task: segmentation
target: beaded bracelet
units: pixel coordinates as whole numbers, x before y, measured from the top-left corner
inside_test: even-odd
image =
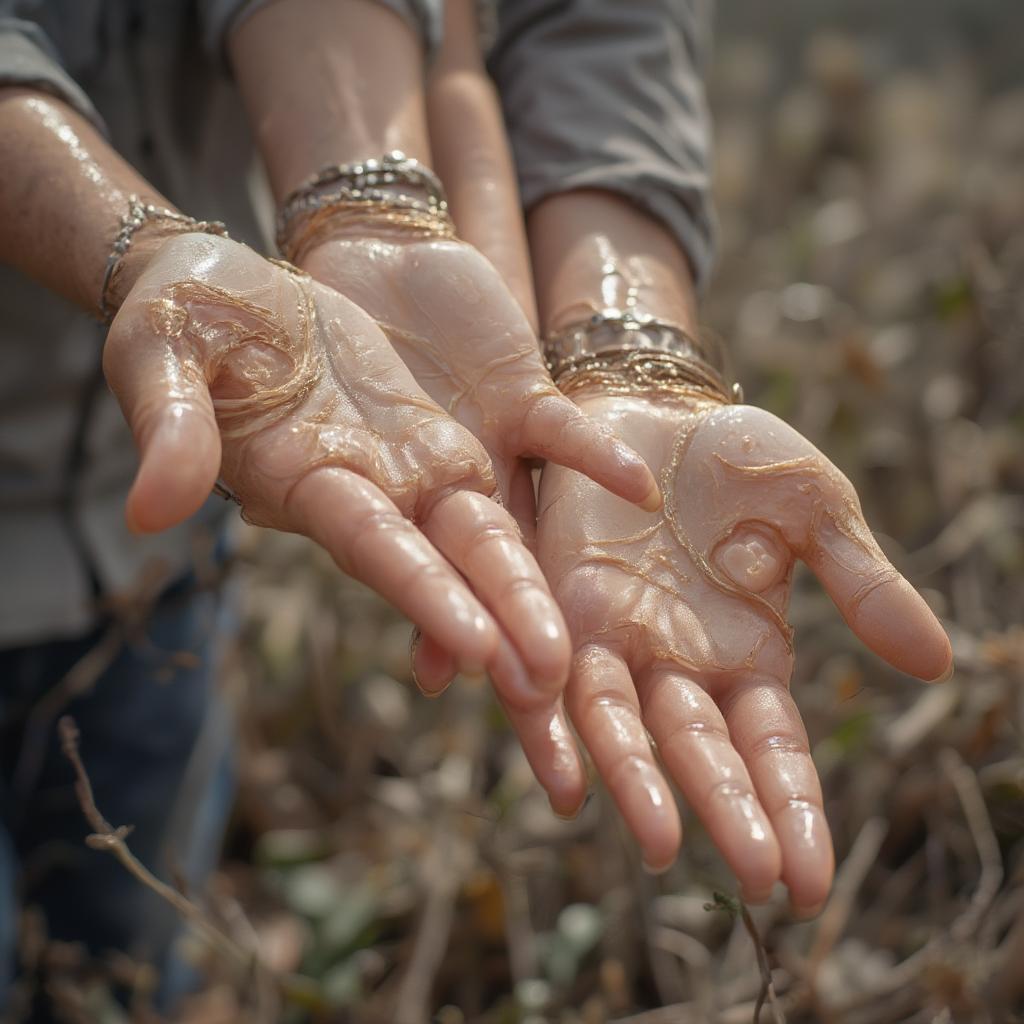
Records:
[[[140,229],[148,222],[160,221],[171,226],[172,233],[182,233],[199,232],[229,237],[224,223],[217,221],[200,221],[175,211],[144,202],[134,193],[129,198],[129,208],[121,218],[119,230],[115,237],[110,255],[107,261],[98,304],[100,320],[105,325],[110,325],[117,311],[117,306],[111,300],[110,294],[123,261]]]

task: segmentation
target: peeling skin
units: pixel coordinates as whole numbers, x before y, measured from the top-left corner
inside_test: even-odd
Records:
[[[717,561],[726,575],[739,586],[754,593],[759,593],[778,580],[783,563],[781,552],[772,549],[778,546],[752,530],[742,530],[721,545],[717,553]]]

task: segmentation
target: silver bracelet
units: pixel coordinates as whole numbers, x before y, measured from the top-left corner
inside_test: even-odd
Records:
[[[438,176],[427,166],[395,149],[379,158],[345,164],[329,165],[307,179],[290,194],[281,206],[276,223],[277,244],[283,252],[295,220],[306,214],[340,204],[356,204],[381,205],[442,218],[448,217],[448,205],[443,185]],[[391,185],[419,191],[421,196],[387,190]],[[330,192],[323,192],[329,186],[335,186]]]
[[[681,328],[649,315],[615,308],[607,308],[589,318],[547,335],[544,346],[545,360],[554,381],[564,390],[575,387],[589,378],[596,379],[598,374],[622,375],[642,390],[657,384],[673,384],[713,392],[725,401],[743,402],[743,393],[739,384],[728,385],[724,372],[707,343],[695,338]]]
[[[129,198],[129,209],[121,218],[119,230],[115,237],[110,255],[107,261],[99,299],[99,315],[103,325],[109,325],[117,312],[117,307],[111,303],[110,292],[118,269],[123,259],[128,252],[137,233],[148,221],[164,221],[177,225],[180,233],[199,232],[227,237],[228,233],[224,223],[217,221],[200,221],[175,211],[144,202],[133,193]]]

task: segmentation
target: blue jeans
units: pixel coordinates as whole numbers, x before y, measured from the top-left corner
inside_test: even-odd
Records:
[[[81,732],[80,754],[91,781],[98,809],[113,826],[133,825],[128,844],[137,858],[162,879],[184,878],[193,892],[200,893],[216,861],[233,794],[233,733],[230,718],[216,691],[219,652],[230,622],[223,592],[199,589],[189,580],[168,590],[139,629],[107,648],[112,659],[87,691],[54,708],[54,687],[66,684],[70,670],[102,652],[108,625],[88,637],[0,651],[0,1010],[17,970],[17,921],[19,904],[39,907],[44,915],[49,939],[81,943],[96,958],[116,950],[156,967],[161,977],[160,1004],[166,1007],[191,984],[190,971],[172,952],[181,928],[174,911],[127,873],[111,853],[86,847],[88,828],[75,795],[73,770],[61,751],[55,722],[61,714],[72,714]],[[31,1021],[49,1019],[41,1007]]]

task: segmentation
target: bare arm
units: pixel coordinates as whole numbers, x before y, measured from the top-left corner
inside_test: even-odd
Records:
[[[266,6],[244,21],[229,38],[228,45],[233,68],[278,201],[324,165],[363,159],[397,149],[427,164],[431,161],[424,92],[424,58],[419,40],[399,16],[371,0],[351,0],[337,4],[311,0],[289,0]]]
[[[0,150],[4,155],[0,186],[0,259],[90,312],[97,312],[105,269],[130,194],[136,194],[145,201],[169,208],[169,203],[111,148],[92,124],[61,101],[49,95],[20,87],[0,88]],[[118,292],[122,299],[165,236],[155,224],[140,231],[119,277]]]

